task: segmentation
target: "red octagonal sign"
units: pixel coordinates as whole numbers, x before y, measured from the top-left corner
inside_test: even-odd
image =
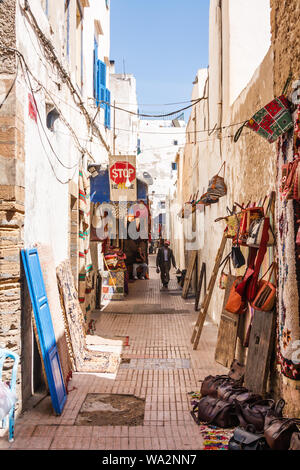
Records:
[[[134,181],[136,177],[136,170],[134,166],[127,162],[115,162],[110,168],[110,177],[111,179],[115,184],[119,184],[126,183],[128,177],[130,182]]]

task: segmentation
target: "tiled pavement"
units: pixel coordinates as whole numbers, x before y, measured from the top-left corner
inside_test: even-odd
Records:
[[[190,339],[197,316],[194,310],[194,299],[182,299],[175,280],[171,281],[169,292],[161,291],[159,278],[154,269],[154,257],[150,257],[150,281],[137,281],[129,286],[129,295],[124,302],[113,302],[103,311],[94,313],[98,332],[105,335],[129,336],[129,346],[123,346],[123,357],[130,358],[132,362],[120,366],[116,376],[104,377],[103,375],[75,373],[70,383],[67,402],[61,416],[54,416],[49,396],[44,399],[38,406],[22,415],[16,422],[15,442],[9,444],[6,437],[0,438],[0,449],[65,450],[75,449],[96,450],[196,450],[202,448],[200,432],[189,413],[190,407],[189,392],[199,390],[199,380],[210,374],[224,373],[225,369],[214,362],[214,353],[217,331],[216,327],[206,321],[197,352],[193,351]],[[82,426],[74,425],[78,413],[88,393],[132,394],[145,399],[145,413],[143,426]]]

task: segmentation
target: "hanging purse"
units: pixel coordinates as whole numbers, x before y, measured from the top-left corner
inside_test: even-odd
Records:
[[[264,218],[261,218],[261,219],[253,221],[250,227],[249,231],[249,235],[246,242],[246,245],[250,247],[254,247],[259,248],[259,247],[261,243],[264,224]],[[268,235],[269,235],[268,239],[267,246],[274,246],[275,242],[275,237],[271,226],[270,224]]]
[[[231,275],[231,263],[230,261],[231,253],[229,253],[220,265],[220,268],[224,263],[224,266],[221,272],[219,282],[219,288],[223,290],[225,290],[227,286],[228,278],[229,275]],[[225,270],[227,264],[229,264],[229,273],[226,273]]]
[[[264,211],[262,207],[254,207],[250,208],[247,208],[242,211],[239,233],[237,240],[240,245],[247,246],[247,240],[249,236],[250,228],[253,222],[256,222],[260,220],[264,215]]]
[[[293,161],[283,165],[282,170],[281,190],[282,198],[286,200],[294,199],[299,200],[299,187],[298,189],[299,181],[299,172],[300,170],[299,165],[300,161],[300,157],[296,157]]]
[[[225,196],[227,193],[227,187],[224,180],[225,174],[225,163],[224,161],[218,173],[209,181],[209,185],[207,190],[207,194],[211,197],[215,197],[219,198]],[[219,176],[220,172],[224,166],[224,177]]]
[[[245,304],[241,295],[236,291],[236,287],[240,282],[242,278],[240,277],[234,281],[229,294],[228,300],[224,309],[232,313],[240,314],[244,312]]]
[[[238,269],[244,265],[245,265],[246,262],[243,254],[239,245],[233,242],[232,250],[231,255],[233,265],[235,269]],[[236,238],[237,241],[239,237],[240,224],[239,222]],[[237,219],[237,214],[236,217]]]
[[[252,307],[256,310],[265,311],[270,311],[273,309],[276,299],[276,286],[270,282],[270,280],[274,270],[276,270],[276,266],[277,266],[275,262],[273,262],[266,273],[262,277],[258,284],[258,291],[255,298],[252,303]],[[270,269],[269,277],[267,281],[263,280]]]

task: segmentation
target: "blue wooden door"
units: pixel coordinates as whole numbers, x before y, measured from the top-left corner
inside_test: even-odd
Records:
[[[30,249],[28,250],[22,250],[22,257],[29,290],[34,312],[35,319],[41,350],[51,398],[53,407],[57,415],[61,414],[65,405],[67,396],[63,378],[61,368],[52,321],[45,287],[42,273],[37,249]]]

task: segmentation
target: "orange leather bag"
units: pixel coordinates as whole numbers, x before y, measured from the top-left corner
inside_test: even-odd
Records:
[[[271,311],[275,305],[276,297],[276,286],[270,282],[271,277],[273,272],[277,266],[275,262],[271,264],[268,270],[259,282],[258,285],[258,291],[254,300],[251,305],[255,310],[266,311]],[[269,277],[267,281],[263,279],[270,269]]]
[[[225,310],[230,311],[228,312],[239,314],[243,313],[243,312],[245,308],[245,302],[244,302],[242,297],[236,290],[236,286],[241,282],[242,278],[243,277],[238,277],[234,282],[230,291],[229,297],[227,303],[225,307]]]

